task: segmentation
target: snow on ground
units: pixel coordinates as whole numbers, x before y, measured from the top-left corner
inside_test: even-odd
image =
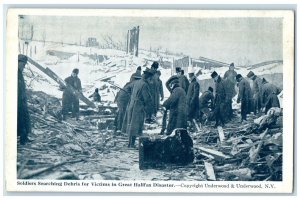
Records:
[[[151,66],[153,60],[159,60],[160,56],[163,56],[163,60],[168,61],[172,61],[172,57],[161,53],[157,54],[141,49],[139,57],[126,55],[126,52],[112,49],[100,49],[92,47],[88,47],[47,43],[39,42],[31,42],[30,45],[36,49],[36,53],[31,57],[44,67],[48,67],[63,79],[71,75],[72,69],[77,68],[79,69],[79,78],[81,79],[84,95],[88,96],[94,92],[95,88],[107,87],[103,90],[99,90],[103,101],[109,101],[113,102],[116,94],[118,90],[113,88],[113,86],[106,82],[101,81],[102,78],[111,77],[111,81],[117,86],[122,87],[128,82],[132,73],[134,73],[138,66],[142,66],[142,70]],[[43,91],[60,99],[62,95],[62,91],[58,90],[58,84],[53,81],[33,66],[29,64],[28,65],[31,71],[38,74],[48,81],[36,79],[37,80],[27,80],[27,82],[31,82],[30,88],[37,91]],[[260,75],[275,73],[282,73],[283,64],[271,64],[251,70]],[[200,80],[211,79],[210,75],[213,71],[217,71],[219,75],[223,76],[228,69],[227,65],[216,69],[201,69],[202,74],[196,78]],[[165,100],[170,94],[166,88],[165,83],[171,75],[171,69],[158,68],[162,74],[160,77],[163,83]],[[72,55],[66,59],[62,59],[56,56],[47,54],[48,50],[66,53]],[[96,54],[105,56],[109,59],[97,64],[95,60],[94,60],[87,56]],[[236,67],[236,71],[246,77],[249,71],[247,68],[241,68]],[[32,73],[26,69],[25,72],[29,74]],[[173,58],[178,59],[178,56],[173,56]],[[194,68],[194,72],[200,69]],[[150,59],[150,63],[146,61]]]

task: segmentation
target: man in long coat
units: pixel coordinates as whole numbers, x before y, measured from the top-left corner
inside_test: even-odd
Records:
[[[147,82],[148,79],[153,76],[153,72],[148,67],[144,72],[142,79],[138,80],[135,84],[133,88],[132,94],[130,100],[127,111],[127,128],[126,133],[128,134],[129,138],[129,143],[128,147],[134,147],[135,141],[137,136],[141,136],[142,134],[145,117],[145,115],[150,113],[153,109],[153,104],[151,94],[148,83]]]
[[[192,122],[194,118],[195,119],[198,119],[199,117],[199,98],[200,86],[193,71],[189,73],[190,82],[187,94],[187,107],[188,117],[188,121]]]
[[[262,99],[262,107],[264,108],[265,114],[266,114],[271,107],[280,107],[280,105],[279,100],[277,96],[281,91],[280,89],[273,84],[272,84],[268,82],[263,78],[262,83],[261,95]]]
[[[224,126],[225,122],[225,118],[226,102],[226,92],[224,84],[222,78],[214,71],[211,75],[211,76],[215,82],[215,92],[214,111],[216,122],[215,127],[219,126],[220,125]]]
[[[234,63],[231,63],[229,67],[229,70],[226,71],[224,75],[224,82],[223,82],[225,87],[226,93],[226,118],[228,118],[228,120],[231,120],[233,116],[232,104],[232,100],[233,98],[236,94],[235,88],[236,82],[236,77],[237,73],[234,69]]]
[[[249,114],[251,110],[251,104],[252,96],[250,84],[246,79],[241,76],[241,74],[236,75],[236,79],[238,83],[239,91],[238,96],[237,103],[241,102],[241,123],[243,120],[247,120],[247,114]]]
[[[210,112],[209,108],[213,108],[214,98],[213,92],[213,88],[211,87],[209,87],[208,90],[203,93],[199,99],[200,115],[200,119],[202,123],[202,119],[204,115],[207,117],[208,117]]]
[[[247,74],[247,77],[251,79],[253,82],[252,88],[253,96],[253,109],[255,116],[260,111],[262,107],[261,106],[261,95],[262,83],[262,79],[256,75],[251,71]]]
[[[123,89],[120,89],[115,98],[118,108],[118,112],[116,118],[116,131],[121,131],[124,120],[125,115],[128,104],[130,100],[131,95],[133,90],[134,85],[136,82],[138,80],[142,78],[142,76],[138,74],[136,74],[131,77],[129,82],[124,85]],[[126,132],[126,123],[124,123],[124,127],[123,128],[124,132]]]
[[[147,82],[149,86],[151,97],[153,108],[152,106],[152,111],[146,115],[146,122],[148,123],[152,123],[154,120],[154,116],[156,116],[158,109],[157,109],[159,106],[159,101],[156,100],[159,99],[159,83],[158,79],[157,70],[159,66],[159,63],[155,61],[151,66],[151,70],[153,75],[151,76]]]
[[[27,62],[27,58],[25,55],[19,54],[18,57],[18,97],[17,118],[17,135],[20,136],[20,145],[24,145],[29,141],[28,136],[31,132],[31,124],[30,117],[28,109],[27,101],[26,88],[24,79],[23,75],[23,71]]]
[[[66,118],[66,115],[70,112],[68,111],[72,111],[72,117],[75,117],[77,121],[79,117],[79,99],[76,95],[72,93],[72,91],[67,88],[60,88],[64,90],[62,100],[62,110],[63,120],[67,119]],[[76,90],[81,93],[82,91],[81,82],[79,78],[78,77],[79,71],[76,67],[75,69],[73,69],[71,76],[70,76],[65,79],[65,83],[69,86],[73,87]]]
[[[170,87],[172,90],[170,97],[163,103],[163,106],[168,110],[170,110],[169,117],[169,119],[167,129],[167,135],[170,135],[174,129],[179,128],[187,128],[187,124],[186,105],[186,94],[183,88],[180,87],[178,77],[173,77],[173,78],[170,82]]]

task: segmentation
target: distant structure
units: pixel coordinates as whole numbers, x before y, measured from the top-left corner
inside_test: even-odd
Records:
[[[127,35],[127,54],[132,54],[130,55],[138,56],[139,37],[139,26],[137,26],[130,30],[128,30]]]
[[[98,43],[96,38],[92,37],[89,37],[86,43],[87,48],[88,47],[92,47],[99,46],[99,43]]]
[[[173,71],[175,71],[175,67],[179,67],[187,71],[188,67],[190,66],[195,67],[199,67],[205,69],[211,69],[212,67],[217,68],[215,67],[229,66],[229,64],[214,60],[202,57],[197,58],[199,59],[191,58],[188,56],[187,56],[180,59],[174,60],[173,63]]]

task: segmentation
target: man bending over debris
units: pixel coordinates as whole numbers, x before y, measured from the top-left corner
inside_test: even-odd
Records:
[[[17,135],[20,136],[20,143],[21,145],[25,145],[29,141],[28,136],[31,132],[31,126],[30,117],[28,109],[27,101],[26,88],[24,79],[23,75],[23,71],[27,62],[27,58],[25,55],[19,54],[18,57],[18,98],[17,119]]]
[[[262,84],[262,93],[261,91],[262,99],[262,103],[263,109],[266,115],[268,111],[268,110],[273,107],[280,107],[280,105],[279,100],[277,96],[281,91],[279,88],[274,85],[270,83],[264,78],[263,77]]]
[[[66,115],[70,112],[68,111],[72,111],[72,117],[75,117],[77,121],[79,117],[79,98],[68,89],[66,88],[60,88],[64,90],[62,100],[62,110],[63,120],[66,120]],[[71,76],[70,76],[65,79],[66,84],[72,87],[76,90],[81,93],[82,91],[81,82],[79,78],[78,77],[79,71],[76,67],[75,69],[73,69]]]
[[[203,123],[207,120],[209,119],[210,113],[210,109],[208,108],[213,108],[214,97],[213,92],[213,88],[211,87],[209,87],[207,91],[204,92],[201,96],[199,100],[200,108],[200,119],[201,123]]]
[[[129,138],[129,143],[128,147],[130,148],[134,148],[135,146],[135,141],[137,136],[141,136],[142,134],[145,116],[145,115],[150,114],[153,110],[153,103],[149,86],[147,82],[149,78],[153,77],[153,71],[148,68],[145,69],[142,79],[138,80],[135,84],[132,93],[130,101],[127,110],[127,128],[126,133],[128,134]]]
[[[186,129],[187,127],[186,103],[186,94],[183,88],[179,86],[179,81],[178,77],[174,76],[173,77],[169,82],[172,92],[170,96],[163,104],[164,107],[168,110],[170,110],[168,126],[167,127],[167,135],[170,135],[174,129],[178,128],[182,128]]]

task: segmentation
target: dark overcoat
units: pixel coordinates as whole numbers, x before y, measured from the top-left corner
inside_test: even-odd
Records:
[[[116,119],[116,128],[117,130],[121,130],[124,121],[126,110],[126,109],[130,100],[130,96],[131,96],[135,81],[130,82],[126,83],[122,90],[120,89],[116,96],[116,102],[118,107],[118,111]],[[126,123],[124,123],[124,130],[126,130]]]
[[[182,88],[178,86],[173,89],[173,90],[170,96],[163,104],[164,107],[168,110],[170,110],[168,126],[167,127],[167,134],[171,134],[174,129],[179,128],[187,128],[187,124],[186,105],[186,94],[183,88]]]
[[[20,138],[21,142],[26,142],[27,137],[28,135],[31,131],[31,126],[30,117],[28,109],[27,101],[26,88],[24,78],[21,70],[18,70],[18,96],[17,119],[17,133]]]
[[[188,118],[189,120],[197,118],[199,113],[199,98],[200,86],[196,79],[196,77],[193,77],[190,82],[187,94],[187,106]]]
[[[252,94],[250,84],[245,78],[242,78],[242,79],[238,84],[239,89],[238,100],[240,100],[241,104],[241,112],[243,114],[241,115],[250,113],[251,109]]]
[[[64,90],[62,98],[62,112],[63,114],[67,114],[70,110],[74,114],[78,114],[79,112],[79,99],[76,95],[72,93],[72,91],[66,88],[64,88]],[[73,87],[76,90],[80,92],[82,91],[81,83],[80,79],[77,77],[70,76],[65,79],[66,84]]]
[[[130,136],[138,136],[142,135],[142,132],[144,124],[145,114],[148,114],[152,112],[153,106],[152,99],[148,83],[146,81],[143,77],[142,79],[137,81],[134,85],[132,93],[129,104],[127,110],[127,124],[126,133]]]

